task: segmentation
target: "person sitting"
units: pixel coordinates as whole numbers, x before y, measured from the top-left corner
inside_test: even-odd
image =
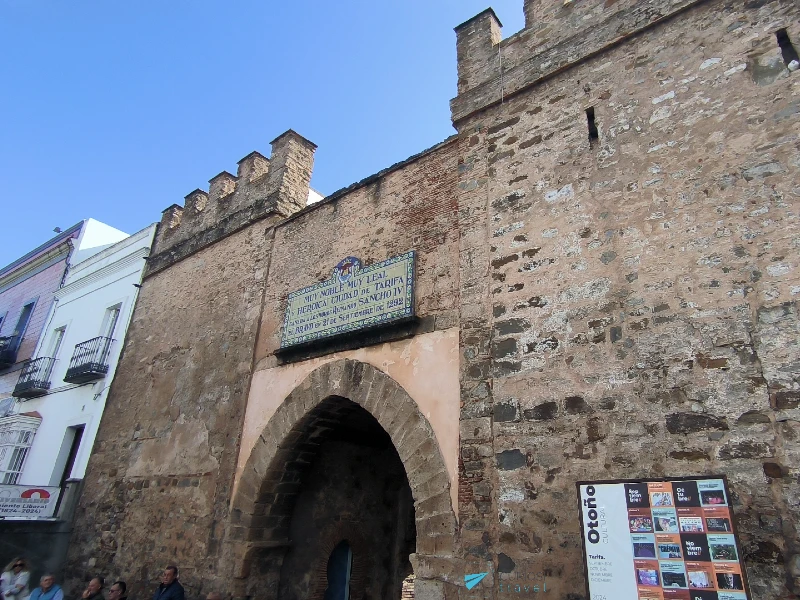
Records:
[[[64,600],[63,592],[60,586],[56,584],[54,575],[50,573],[47,573],[40,578],[40,586],[33,591],[30,596],[30,600]]]
[[[86,589],[82,595],[83,600],[105,600],[102,593],[104,582],[103,577],[97,576],[91,579]]]
[[[110,588],[108,594],[108,600],[127,600],[127,596],[126,592],[127,588],[125,581],[116,581]]]
[[[21,558],[16,558],[7,565],[0,577],[0,594],[2,594],[2,600],[27,600],[30,594],[30,590],[28,585],[30,574],[30,569],[25,559]]]
[[[161,579],[161,583],[153,595],[153,600],[184,600],[184,589],[178,580],[178,568],[173,565],[169,565],[164,570]]]

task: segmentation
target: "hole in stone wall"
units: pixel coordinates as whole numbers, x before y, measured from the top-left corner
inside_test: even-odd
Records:
[[[589,136],[590,144],[599,139],[599,133],[596,125],[595,116],[595,112],[594,107],[589,107],[586,111],[587,120]]]
[[[786,29],[782,29],[776,32],[777,41],[781,51],[784,62],[790,70],[794,71],[800,68],[800,57],[797,52],[790,39]]]

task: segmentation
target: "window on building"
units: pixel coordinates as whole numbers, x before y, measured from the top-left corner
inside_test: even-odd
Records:
[[[49,347],[48,352],[45,356],[53,358],[57,358],[62,344],[65,333],[66,327],[61,327],[54,330],[50,343]]]
[[[51,481],[51,485],[56,485],[63,487],[65,483],[70,477],[76,462],[77,456],[81,445],[85,424],[69,427],[66,431],[61,450],[57,459],[53,475],[54,481]]]
[[[24,306],[18,320],[17,325],[14,330],[13,335],[18,336],[21,338],[24,334],[30,319],[34,307],[34,303],[30,302]]]
[[[121,310],[121,304],[120,304],[107,308],[101,331],[101,335],[109,338],[113,338]]]
[[[15,350],[18,349],[28,325],[34,308],[34,302],[30,302],[24,306],[18,319],[16,327],[11,335],[15,337],[15,339],[13,343]]]
[[[16,415],[0,419],[0,483],[10,485],[17,484],[22,472],[37,429],[41,419],[24,415]]]

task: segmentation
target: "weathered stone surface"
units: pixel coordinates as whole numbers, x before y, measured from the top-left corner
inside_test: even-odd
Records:
[[[470,268],[462,271],[462,281],[495,271],[505,278],[485,286],[485,299],[461,298],[463,308],[484,302],[494,340],[516,339],[521,371],[493,377],[483,402],[515,397],[524,419],[494,423],[495,442],[529,455],[533,467],[500,472],[498,519],[490,529],[489,555],[504,554],[516,562],[527,552],[517,533],[535,529],[544,547],[559,548],[557,534],[529,524],[532,511],[555,513],[573,491],[576,470],[605,478],[726,473],[743,507],[779,505],[797,521],[799,515],[789,494],[800,492],[786,477],[777,478],[783,488],[764,486],[765,462],[785,465],[788,452],[797,460],[800,431],[791,422],[800,371],[796,298],[800,290],[796,260],[798,156],[789,139],[795,137],[797,77],[782,68],[774,31],[785,26],[793,34],[797,8],[788,2],[768,1],[735,5],[719,1],[570,3],[525,1],[526,29],[501,41],[484,30],[481,45],[457,31],[459,46],[469,45],[470,74],[450,106],[475,189],[460,189],[462,251],[470,251]],[[555,595],[583,595],[580,548],[570,545],[559,552],[577,566],[572,570],[560,559]],[[789,594],[783,569],[773,556],[769,568],[749,575],[758,596],[776,600]],[[756,536],[780,547],[789,542],[780,529],[765,534],[759,525],[744,524],[741,536]],[[683,6],[687,10],[612,47],[607,43]],[[585,108],[593,107],[600,139],[589,142]],[[514,502],[527,479],[538,482],[536,497]],[[492,262],[516,254],[520,259],[492,271]],[[751,72],[752,63],[768,67],[772,74]],[[519,193],[527,207],[504,200]],[[604,50],[586,61],[581,58],[591,48]],[[470,516],[474,509],[466,502],[460,509]],[[546,346],[539,341],[551,338],[559,343]]]
[[[514,470],[523,467],[527,464],[526,456],[518,449],[508,450],[497,454],[497,465],[499,470]]]
[[[224,539],[232,481],[229,474],[235,470],[240,432],[227,424],[240,422],[243,417],[257,323],[241,316],[258,314],[264,283],[264,264],[271,242],[266,222],[224,239],[145,279],[129,330],[127,341],[111,390],[86,479],[71,545],[68,586],[82,586],[87,574],[101,572],[125,578],[133,590],[148,590],[159,569],[178,559],[187,568],[185,582],[189,589],[199,589],[201,580],[192,575],[192,565],[205,564],[209,553],[217,554]],[[116,549],[98,545],[104,531],[112,533],[117,542]],[[207,533],[201,537],[178,535],[189,528]]]
[[[494,418],[495,422],[503,422],[516,421],[518,414],[518,407],[512,403],[499,403],[494,406]]]
[[[727,419],[700,413],[675,413],[666,416],[666,426],[668,431],[673,434],[684,434],[703,431],[716,430],[728,430]]]
[[[685,449],[683,450],[674,450],[669,452],[669,457],[678,460],[698,461],[701,460],[710,460],[710,457],[707,451],[695,449]]]
[[[723,446],[719,451],[719,460],[725,460],[747,458],[762,458],[774,456],[775,448],[766,442],[746,441],[740,442],[731,442]]]
[[[582,414],[592,412],[591,406],[580,396],[571,396],[566,398],[564,403],[565,411],[569,414]]]
[[[549,401],[536,406],[531,409],[526,409],[523,413],[526,420],[552,420],[557,416],[558,410],[558,404],[553,401]]]

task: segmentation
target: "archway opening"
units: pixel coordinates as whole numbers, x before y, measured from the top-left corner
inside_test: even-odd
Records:
[[[278,598],[285,600],[315,598],[319,600],[361,600],[367,598],[400,600],[404,580],[411,572],[409,557],[417,548],[413,497],[403,464],[389,436],[374,417],[360,406],[345,398],[334,396],[326,399],[308,414],[294,430],[298,433],[292,446],[302,452],[284,468],[282,491],[293,490],[292,498],[280,493],[275,499],[287,503],[287,549],[281,566]]]

